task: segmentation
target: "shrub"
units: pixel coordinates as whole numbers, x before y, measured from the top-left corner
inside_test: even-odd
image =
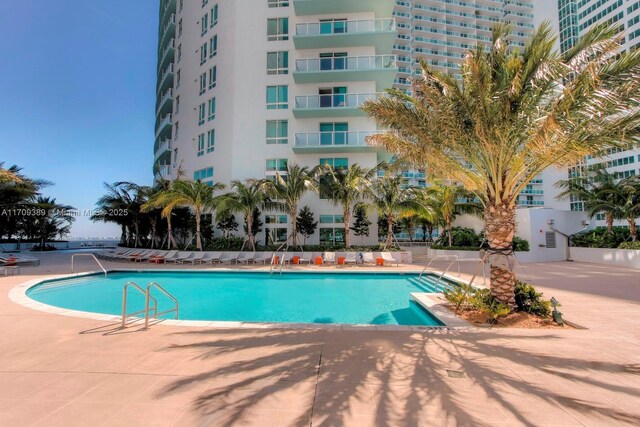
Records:
[[[629,230],[625,227],[613,227],[613,233],[609,233],[606,227],[596,227],[595,229],[576,234],[572,238],[572,246],[579,247],[602,248],[616,248],[628,239],[629,235]]]
[[[625,242],[621,243],[618,247],[620,249],[625,249],[640,250],[640,241],[637,241],[633,242]]]
[[[526,240],[516,236],[513,239],[513,247],[514,251],[529,251],[530,249],[529,242]]]
[[[452,246],[463,247],[472,247],[479,248],[480,245],[483,239],[482,235],[476,234],[474,230],[470,228],[456,227],[452,227],[451,233],[452,237]],[[434,246],[444,246],[448,247],[449,243],[448,237],[446,233],[444,233],[434,242]]]
[[[517,307],[517,311],[522,311],[542,317],[549,317],[551,313],[551,305],[550,301],[544,300],[542,298],[543,294],[541,292],[537,292],[532,285],[517,280],[515,290],[515,299]]]
[[[238,251],[242,248],[244,240],[243,238],[234,236],[229,237],[223,237],[215,238],[210,241],[206,244],[205,250],[212,251]],[[249,245],[245,243],[245,249],[247,249]]]
[[[470,305],[470,298],[475,294],[476,290],[470,285],[461,283],[461,284],[447,288],[443,292],[444,297],[450,302],[455,305],[457,310],[461,307],[466,307]]]

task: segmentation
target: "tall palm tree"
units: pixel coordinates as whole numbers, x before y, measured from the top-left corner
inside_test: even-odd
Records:
[[[288,164],[287,168],[286,175],[276,174],[276,180],[269,186],[278,209],[287,213],[291,221],[291,241],[293,246],[297,246],[297,226],[298,204],[303,195],[309,190],[315,191],[317,187],[313,178],[312,173],[307,167],[302,167],[295,164]]]
[[[363,199],[367,193],[365,190],[371,185],[371,181],[375,176],[380,166],[370,169],[361,168],[357,163],[343,169],[334,168],[328,164],[316,170],[318,174],[316,178],[318,191],[321,195],[325,195],[334,205],[342,207],[343,211],[344,230],[345,238],[345,246],[350,248],[350,222],[352,209],[357,202]]]
[[[384,244],[385,248],[392,246],[394,237],[393,228],[396,221],[404,216],[411,215],[417,210],[428,209],[419,202],[415,188],[403,188],[404,179],[401,175],[387,173],[383,176],[375,180],[367,191],[372,204],[377,208],[380,216],[386,218],[388,228],[386,240]]]
[[[91,217],[91,221],[113,222],[121,227],[121,243],[125,245],[131,245],[130,238],[133,234],[131,227],[131,219],[128,214],[128,210],[134,203],[132,195],[126,189],[126,183],[122,182],[118,182],[111,184],[105,182],[103,185],[106,191],[104,195],[98,199],[96,205],[98,209]]]
[[[629,225],[629,230],[632,241],[636,241],[638,237],[636,218],[640,217],[640,176],[631,176],[620,181],[624,201],[623,208],[623,214]]]
[[[449,246],[452,246],[452,233],[451,231],[453,222],[458,215],[465,213],[475,213],[482,210],[480,206],[469,201],[472,195],[463,187],[459,185],[436,180],[431,187],[426,188],[424,192],[426,196],[424,201],[434,209],[439,212],[439,217],[446,232],[448,237]]]
[[[4,162],[0,162],[0,182],[7,182],[18,183],[22,182],[22,177],[19,173],[19,169],[15,165],[7,169],[4,168]]]
[[[220,183],[209,185],[200,181],[190,181],[174,180],[166,190],[162,191],[154,198],[153,202],[149,207],[154,205],[159,206],[163,206],[162,214],[165,218],[169,218],[173,210],[178,207],[188,207],[193,209],[195,217],[196,227],[195,237],[197,250],[201,251],[203,249],[201,235],[201,218],[202,214],[209,210],[215,209],[217,204],[214,192],[225,189],[224,184]]]
[[[573,165],[587,155],[600,155],[612,147],[628,147],[640,132],[640,50],[620,54],[622,38],[614,28],[596,27],[580,38],[572,48],[560,55],[553,50],[556,39],[546,22],[535,31],[522,52],[508,46],[509,26],[499,25],[494,28],[492,44],[488,49],[479,46],[467,52],[460,67],[461,79],[432,69],[423,61],[421,76],[414,81],[412,96],[398,90],[389,90],[389,96],[367,101],[362,108],[389,132],[367,138],[369,144],[380,146],[441,178],[457,181],[475,194],[484,206],[485,231],[489,245],[492,296],[514,308],[515,302],[514,290],[516,278],[510,267],[518,195],[540,172],[553,165],[564,166]]]
[[[248,241],[252,251],[256,251],[255,237],[253,233],[254,213],[257,210],[272,210],[278,207],[270,198],[271,182],[267,180],[255,180],[251,179],[244,182],[235,179],[231,183],[232,192],[217,197],[217,210],[219,219],[230,213],[242,213],[245,217]]]

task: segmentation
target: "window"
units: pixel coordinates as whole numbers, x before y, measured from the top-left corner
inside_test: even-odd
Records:
[[[281,51],[277,52],[267,52],[267,74],[271,75],[276,74],[288,74],[288,51]]]
[[[343,145],[347,144],[347,139],[348,123],[320,123],[320,145],[322,146]]]
[[[205,141],[205,137],[204,133],[198,135],[197,142],[197,157],[203,156],[204,154]]]
[[[287,170],[287,163],[288,163],[287,159],[267,159],[266,162],[266,171],[269,172],[286,172]]]
[[[288,109],[288,86],[284,85],[279,86],[267,86],[267,109]]]
[[[271,120],[266,122],[266,144],[288,144],[288,120]]]
[[[181,43],[179,46],[178,44],[177,53],[177,61],[175,62],[180,62],[182,54]]]
[[[183,21],[181,17],[178,22],[178,37],[180,37],[182,33]]]
[[[347,32],[347,23],[346,19],[330,19],[328,20],[320,20],[320,34],[341,34]]]
[[[335,169],[340,170],[348,168],[348,158],[321,158],[319,162],[320,165],[324,165],[327,164],[331,166]]]
[[[216,101],[215,97],[208,100],[208,116],[207,120],[210,121],[214,119],[215,119],[216,109]]]
[[[273,19],[268,19],[267,33],[267,37],[268,41],[289,40],[288,33],[288,18],[275,18]]]
[[[209,27],[208,20],[208,13],[207,13],[202,17],[201,22],[201,35],[205,35],[207,32]]]
[[[207,134],[207,141],[206,152],[209,153],[214,151],[215,145],[215,130],[211,129],[213,130],[208,131]]]
[[[176,122],[174,126],[174,138],[177,139],[179,135],[179,122]]]
[[[176,115],[179,111],[180,107],[180,97],[178,94],[175,99],[175,113]]]
[[[279,227],[275,228],[265,228],[265,240],[267,245],[283,242],[287,240],[288,235],[286,227]]]
[[[338,53],[320,53],[320,70],[343,70],[347,68],[347,59],[346,61],[347,53],[345,52]]]
[[[205,103],[201,103],[199,107],[198,124],[199,126],[204,124],[205,122]]]
[[[213,166],[208,168],[203,169],[195,171],[194,172],[194,178],[192,178],[196,181],[203,181],[208,179],[213,178],[214,172]]]
[[[339,244],[344,243],[344,228],[335,227],[337,228],[331,228],[321,227],[319,229],[320,239],[320,243]]]
[[[218,20],[218,4],[215,4],[211,10],[211,27],[213,27],[217,24]]]
[[[183,9],[184,4],[184,0],[180,0],[179,3],[179,11],[181,12]]]
[[[176,88],[180,87],[181,77],[181,72],[179,69],[176,74]]]
[[[347,87],[335,87],[331,88],[319,88],[319,99],[321,108],[334,107],[343,107],[346,105],[346,101]]]
[[[217,55],[217,48],[218,44],[217,35],[215,35],[210,39],[209,44],[209,57],[213,57]]]
[[[344,222],[344,216],[342,215],[320,215],[319,220],[320,224],[343,224]]]
[[[289,7],[289,0],[268,0],[268,7],[270,8],[285,7]]]
[[[206,62],[207,58],[207,42],[203,43],[205,44],[202,44],[200,52],[201,56],[200,61],[200,65],[202,65]]]
[[[288,216],[286,215],[265,215],[265,224],[287,224],[288,222]]]
[[[200,87],[199,94],[201,95],[205,93],[206,91],[206,73],[202,73],[200,76],[199,80],[200,82]]]
[[[217,81],[217,68],[218,67],[214,66],[213,67],[209,69],[209,89],[216,87]]]
[[[208,0],[202,0],[202,7],[206,6],[208,4]]]

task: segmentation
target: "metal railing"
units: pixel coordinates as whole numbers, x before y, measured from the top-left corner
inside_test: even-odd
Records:
[[[373,55],[369,56],[353,56],[300,59],[296,60],[296,72],[343,71],[347,70],[352,71],[384,70],[396,68],[396,55]]]
[[[308,23],[301,23],[296,25],[296,36],[313,36],[336,35],[354,33],[386,32],[395,30],[395,19],[389,18],[383,18],[381,19],[351,20],[348,21],[344,20],[329,21]]]
[[[123,288],[122,311],[121,328],[125,328],[127,319],[144,313],[144,329],[148,329],[149,325],[149,319],[153,318],[156,319],[163,315],[171,313],[175,313],[175,319],[178,319],[179,311],[179,303],[177,299],[156,282],[150,282],[144,289],[132,281],[128,281]],[[131,287],[137,291],[145,298],[145,304],[143,309],[127,313],[128,290]],[[151,290],[155,288],[160,291],[174,303],[174,306],[170,309],[162,311],[158,311],[158,302],[156,298],[151,295]]]
[[[295,101],[295,109],[308,109],[331,108],[359,108],[366,100],[374,100],[386,94],[384,93],[353,93],[351,94],[328,94],[301,96],[296,96]]]
[[[107,275],[107,271],[96,257],[94,254],[82,253],[77,253],[72,255],[71,260],[71,268],[72,274],[74,271],[74,261],[76,256],[84,256],[93,258],[105,274],[105,278]]]
[[[164,138],[159,144],[158,147],[155,152],[155,157],[156,159],[162,155],[165,151],[171,150],[171,146],[172,140],[168,138]]]
[[[335,131],[331,132],[296,133],[295,138],[294,147],[324,147],[353,146],[365,147],[369,145],[366,142],[366,137],[380,133],[383,131]]]

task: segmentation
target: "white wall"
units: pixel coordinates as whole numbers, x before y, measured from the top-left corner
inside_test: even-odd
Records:
[[[640,269],[640,250],[614,249],[588,248],[571,248],[571,254],[574,261],[611,265]]]

